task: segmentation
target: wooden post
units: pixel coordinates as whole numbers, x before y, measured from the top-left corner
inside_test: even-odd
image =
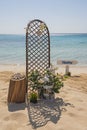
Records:
[[[10,79],[9,87],[8,98],[8,103],[20,103],[25,102],[26,88],[26,78],[25,78],[18,80]]]
[[[65,74],[68,75],[69,71],[69,65],[66,65],[66,67]]]

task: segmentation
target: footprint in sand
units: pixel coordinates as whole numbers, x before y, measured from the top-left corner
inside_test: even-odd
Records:
[[[72,113],[68,113],[68,115],[72,117],[76,117],[76,114]]]
[[[27,118],[25,114],[21,113],[14,113],[4,118],[5,121],[7,121],[11,120],[12,122],[12,120],[23,123],[27,121]]]
[[[20,127],[18,123],[14,122],[7,122],[4,124],[3,125],[3,121],[2,124],[0,126],[0,130],[16,130]]]
[[[76,101],[83,102],[83,100],[81,99],[79,99]]]
[[[84,109],[82,108],[78,108],[79,111],[84,111]]]

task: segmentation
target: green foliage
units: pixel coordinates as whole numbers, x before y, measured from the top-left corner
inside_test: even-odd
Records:
[[[29,76],[29,78],[32,82],[36,82],[40,77],[40,75],[38,71],[36,69],[34,72],[33,70]]]
[[[70,77],[71,76],[71,72],[67,72],[69,73],[65,74],[63,78],[65,78],[65,79]]]
[[[32,71],[29,76],[30,77],[28,77],[31,82],[31,86],[33,90],[38,89],[39,85],[40,87],[40,81],[39,83],[40,77],[41,76],[37,70],[34,71]]]
[[[59,90],[62,86],[63,88],[63,83],[59,77],[58,78],[58,74],[56,75],[55,76],[52,72],[51,74],[51,71],[47,70],[46,74],[48,75],[49,80],[49,84],[52,85],[53,85],[53,90],[55,93],[59,93]]]
[[[62,77],[61,79],[60,77],[57,73],[57,75],[53,74],[50,70],[46,70],[46,72],[43,76],[41,75],[40,74],[37,70],[35,71],[31,71],[33,72],[29,75],[29,79],[31,82],[31,86],[33,90],[37,90],[39,88],[45,86],[43,85],[48,85],[48,86],[52,85],[53,87],[53,91],[57,93],[58,93],[60,88],[63,87]],[[42,78],[43,80],[45,76],[47,79],[46,79],[41,83],[40,81]]]
[[[37,93],[33,92],[30,94],[30,102],[35,103],[37,103]]]
[[[59,90],[62,86],[63,88],[63,82],[56,76],[54,76],[54,81],[53,88],[54,92],[59,93]]]
[[[66,78],[70,78],[69,77],[68,75],[64,75],[65,80]]]

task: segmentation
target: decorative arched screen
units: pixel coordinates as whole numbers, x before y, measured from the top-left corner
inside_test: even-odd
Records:
[[[46,25],[43,21],[36,19],[32,21],[27,25],[26,32],[26,77],[28,80],[28,75],[31,71],[36,70],[37,70],[41,73],[44,73],[45,70],[50,67],[50,40],[49,31]]]

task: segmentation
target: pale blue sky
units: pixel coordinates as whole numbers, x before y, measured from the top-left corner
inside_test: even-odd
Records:
[[[26,27],[29,21],[33,20],[34,19],[39,19],[45,22],[47,25],[49,29],[50,33],[87,33],[87,0],[0,0],[0,34],[24,34],[25,32],[24,27]]]

